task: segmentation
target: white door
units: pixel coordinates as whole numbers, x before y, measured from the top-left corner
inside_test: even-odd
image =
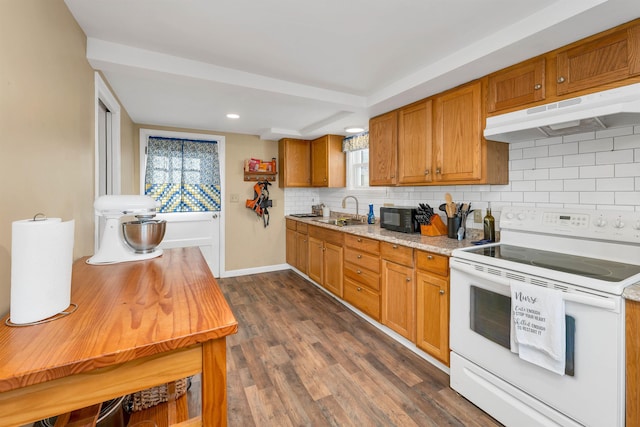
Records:
[[[224,272],[224,211],[218,212],[192,212],[157,214],[155,219],[163,219],[167,221],[165,236],[160,247],[164,249],[195,246],[199,247],[214,277],[220,277]],[[220,177],[220,188],[221,206],[224,206],[225,140],[224,136],[155,130],[151,129],[140,129],[140,194],[144,194],[146,162],[146,147],[150,136],[195,140],[209,140],[217,142]]]

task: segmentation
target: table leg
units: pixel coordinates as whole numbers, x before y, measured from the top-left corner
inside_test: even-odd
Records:
[[[227,426],[227,405],[226,382],[226,339],[225,337],[208,341],[203,344],[202,360],[202,426],[219,426],[223,427]]]

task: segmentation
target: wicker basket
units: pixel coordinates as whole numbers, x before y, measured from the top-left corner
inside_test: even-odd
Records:
[[[124,408],[129,413],[143,410],[171,400],[176,400],[185,394],[191,383],[191,377],[177,380],[173,383],[163,384],[131,394],[126,396],[124,402]],[[173,385],[175,383],[175,390],[171,390]]]

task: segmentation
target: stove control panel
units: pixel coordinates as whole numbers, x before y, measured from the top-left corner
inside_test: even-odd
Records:
[[[564,235],[576,237],[592,238],[606,240],[640,243],[640,212],[626,211],[604,211],[570,210],[555,208],[539,208],[510,206],[502,208],[499,225],[501,230],[511,230]]]

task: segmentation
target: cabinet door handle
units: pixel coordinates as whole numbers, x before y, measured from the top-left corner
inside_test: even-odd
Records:
[[[426,169],[424,173],[425,175],[429,175],[430,172],[429,169]]]
[[[363,239],[359,238],[358,237],[357,242],[362,242],[362,240]]]
[[[360,292],[362,291],[362,288],[361,287],[357,287],[357,291]]]
[[[412,281],[411,280],[411,278],[407,277],[406,280],[408,282]]]
[[[429,260],[433,260],[433,256],[432,255],[428,255],[427,258]]]
[[[361,253],[360,255],[359,253],[357,256],[357,259],[361,259],[362,257]]]
[[[397,249],[399,247],[397,245],[393,245],[392,247],[393,249]]]
[[[356,270],[357,275],[358,274],[361,274],[361,270]]]
[[[439,291],[440,295],[444,295],[445,293],[445,291],[443,290],[441,290]]]
[[[563,83],[565,82],[565,78],[563,76],[560,76],[559,78],[558,76],[557,83]]]
[[[441,174],[441,168],[436,168],[436,174]]]
[[[543,87],[542,86],[541,84],[537,84],[535,85],[534,86],[534,90],[539,90]]]

